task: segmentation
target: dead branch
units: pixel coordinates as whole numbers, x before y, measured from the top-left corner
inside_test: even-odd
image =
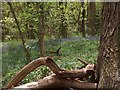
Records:
[[[10,88],[18,85],[19,82],[32,71],[36,69],[38,67],[42,65],[45,65],[49,67],[55,74],[59,73],[60,69],[61,70],[57,65],[58,64],[54,63],[54,61],[51,61],[53,60],[47,57],[41,57],[43,58],[39,58],[35,60],[34,60],[22,68],[12,79],[6,86],[6,88]]]
[[[88,65],[84,68],[79,70],[70,70],[72,71],[60,69],[58,66],[51,58],[47,57],[41,57],[43,58],[39,58],[35,60],[34,60],[22,68],[15,76],[16,77],[12,77],[14,78],[7,84],[6,88],[11,88],[17,86],[20,81],[27,75],[32,71],[36,69],[38,67],[42,65],[48,66],[53,72],[60,80],[59,82],[61,83],[63,78],[64,79],[66,80],[67,78],[67,80],[71,78],[85,78],[86,76],[93,75],[89,72],[94,72],[94,65],[90,64],[92,65]],[[54,83],[56,82],[55,80]]]
[[[46,88],[69,88],[69,87],[73,88],[86,89],[95,90],[96,88],[96,83],[92,83],[84,82],[72,79],[65,79],[59,78],[54,75],[50,76],[49,76],[39,80],[38,82],[34,82],[23,85],[16,87],[14,88],[29,88],[27,90],[37,89],[38,88],[43,88],[41,89]]]
[[[91,63],[86,62],[86,61],[79,58],[78,59],[79,61],[86,66],[87,65]]]
[[[50,53],[54,53],[58,56],[59,56],[61,47],[60,47],[55,51],[50,51]]]
[[[66,78],[81,78],[86,77],[84,76],[88,74],[91,75],[93,74],[90,72],[94,72],[94,65],[87,65],[86,67],[78,70],[67,70],[59,71],[59,76],[57,77]]]

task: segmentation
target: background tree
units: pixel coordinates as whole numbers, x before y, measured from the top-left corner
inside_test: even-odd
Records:
[[[85,7],[84,2],[81,2],[82,12],[82,17],[81,28],[81,32],[83,37],[85,37],[86,36],[85,31]]]
[[[93,2],[90,2],[88,5],[88,10],[87,8],[88,12],[87,16],[88,20],[88,25],[87,30],[88,28],[89,35],[94,36],[95,34],[95,30],[96,28],[95,23],[96,19],[95,21],[96,17],[96,5],[95,4],[97,3]]]
[[[12,13],[15,20],[15,22],[19,31],[20,36],[24,50],[24,53],[25,51],[27,61],[30,62],[31,60],[30,54],[27,48],[26,49],[26,44],[21,30],[20,27],[19,23],[13,8],[11,3],[9,1],[8,4],[10,7]]]
[[[1,14],[0,19],[0,41],[2,41],[2,21],[1,23],[2,20],[2,16],[3,18],[2,14],[3,16],[2,11],[2,7],[1,6],[2,6],[0,2],[0,4],[1,5],[0,8],[0,16]]]
[[[101,14],[103,6],[103,3],[101,2],[97,2],[95,3],[96,7],[96,11],[95,22],[95,29],[96,27],[95,31],[95,35],[98,34],[96,35],[100,35],[100,28],[101,30],[100,24],[102,23],[101,19],[102,15]]]
[[[37,3],[37,8],[35,9],[38,9],[38,14],[37,12],[38,16],[38,42],[39,46],[40,56],[43,56],[44,54],[44,38],[45,30],[45,26],[44,22],[45,20],[45,16],[44,18],[45,14],[44,12],[45,8],[44,10],[45,6],[43,2],[41,3]]]
[[[78,16],[77,23],[77,31],[81,33],[81,15],[80,17],[81,13],[81,3],[78,3],[80,4],[76,6],[78,6],[77,9],[79,12],[78,11],[78,15],[77,18]]]
[[[120,9],[119,11],[120,5],[120,3],[116,2],[110,2],[108,3],[104,3],[103,8],[103,15],[101,29],[101,33],[100,46],[99,55],[97,63],[97,78],[99,82],[98,83],[98,88],[103,88],[103,90],[106,90],[106,88],[111,88],[113,90],[117,90],[115,89],[119,90],[120,88],[120,28],[119,30],[120,23],[119,23],[120,21],[118,21],[119,19]]]
[[[64,36],[65,37],[72,37],[76,35],[78,36],[82,36],[82,32],[85,28],[85,33],[89,35],[88,30],[86,27],[87,19],[86,21],[87,16],[86,18],[87,3],[85,2],[81,3],[79,2],[73,2],[75,3],[69,2],[50,2],[46,2],[45,5],[45,11],[43,12],[47,13],[47,18],[46,16],[44,20],[45,22],[45,31],[46,35],[45,39],[52,38],[60,38]],[[38,18],[35,2],[16,2],[11,4],[13,4],[14,11],[16,14],[20,24],[22,32],[24,36],[24,39],[38,39]],[[3,36],[3,40],[5,41],[14,39],[19,40],[20,38],[19,33],[16,26],[14,26],[14,19],[11,14],[9,8],[6,4],[7,3],[2,3],[3,7],[4,5],[3,14],[3,32],[2,30]],[[97,32],[99,28],[100,20],[100,9],[102,6],[102,4],[97,2],[94,4],[96,4],[95,9],[96,7],[96,16],[92,17],[95,18],[96,18],[96,24],[95,22]],[[84,6],[84,10],[83,7],[83,5]],[[98,34],[100,32],[96,33]],[[89,10],[92,11],[94,10]],[[84,3],[84,5],[82,4]],[[91,15],[90,13],[89,15]],[[91,25],[91,22],[90,23]],[[11,39],[8,39],[9,38]]]
[[[67,4],[62,2],[59,2],[60,12],[60,21],[61,21],[60,25],[59,29],[60,27],[60,33],[62,37],[63,38],[67,38],[67,24],[65,16],[65,9]]]

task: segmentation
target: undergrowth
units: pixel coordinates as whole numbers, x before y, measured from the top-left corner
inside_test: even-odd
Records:
[[[91,40],[83,39],[78,41],[59,42],[45,42],[45,55],[47,56],[52,55],[54,54],[50,54],[50,51],[54,51],[61,47],[61,53],[60,58],[55,59],[55,61],[59,66],[60,67],[69,70],[73,69],[77,69],[83,65],[76,59],[79,58],[80,58],[92,63],[96,63],[96,61],[98,54],[99,41],[97,40]],[[21,43],[17,41],[11,41],[11,42],[3,44],[3,45],[7,45],[3,48],[2,59],[2,66],[3,80],[2,78],[3,88],[7,83],[22,67],[26,65],[27,61],[26,61],[24,52]],[[38,68],[32,72],[21,81],[20,84],[22,84],[30,82],[39,80],[39,79],[49,75],[52,73],[49,69],[48,67],[43,66]],[[28,46],[31,56],[33,60],[39,57],[38,53],[39,55],[38,51],[39,53],[38,45],[36,41],[33,41],[29,43]]]

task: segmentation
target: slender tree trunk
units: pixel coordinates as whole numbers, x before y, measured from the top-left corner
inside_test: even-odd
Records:
[[[4,37],[2,37],[2,22],[0,22],[0,41],[4,40]],[[0,8],[0,19],[1,21],[3,17],[2,8],[2,4],[0,4],[1,5]]]
[[[79,10],[78,8],[79,12],[78,12],[77,25],[77,30],[80,34],[81,32],[81,23],[80,19],[81,11],[80,5],[78,6]],[[79,4],[80,4],[80,3],[79,2]]]
[[[4,37],[2,37],[2,22],[0,22],[0,40],[1,42],[3,38],[4,40]],[[0,16],[1,14],[0,19],[1,21],[2,19],[2,7],[0,5]]]
[[[120,27],[119,29],[120,25],[120,20],[118,15],[120,15],[120,3],[116,2],[111,2],[107,3],[104,3],[102,21],[101,36],[100,43],[100,47],[99,54],[97,62],[97,69],[98,73],[97,71],[98,88],[104,88],[101,90],[105,90],[111,88],[110,90],[120,90]],[[119,23],[118,21],[119,19]]]
[[[85,11],[84,2],[81,2],[82,12],[82,20],[81,25],[82,37],[85,37],[86,36],[85,29],[85,19],[84,21],[85,15]]]
[[[9,2],[7,2],[10,7],[12,13],[16,23],[17,27],[19,31],[20,36],[24,50],[24,53],[25,51],[27,61],[30,62],[31,60],[30,54],[27,48],[26,47],[24,38],[21,30],[19,24],[18,19],[17,19],[14,11],[11,3]]]
[[[44,5],[42,3],[40,6],[41,11],[39,16],[38,17],[38,33],[39,41],[38,39],[39,46],[40,56],[43,56],[44,54],[44,29],[45,31],[44,24],[44,9],[43,11]]]
[[[64,9],[64,3],[63,2],[59,2],[60,10],[60,14],[61,22],[60,27],[60,31],[62,38],[67,38],[67,23],[65,19],[65,15],[63,14],[65,14]],[[66,4],[67,4],[67,3],[66,2]]]
[[[88,8],[88,26],[89,34],[92,36],[96,35],[95,34],[95,17],[96,13],[95,2],[90,2]]]

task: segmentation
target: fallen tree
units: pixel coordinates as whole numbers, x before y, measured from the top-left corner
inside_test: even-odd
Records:
[[[27,88],[27,90],[35,89],[40,88],[38,89],[43,88],[41,89],[50,88],[70,88],[87,89],[94,90],[96,89],[95,76],[95,66],[94,64],[90,64],[80,59],[79,58],[80,62],[82,62],[85,66],[86,67],[76,70],[66,70],[59,68],[59,67],[53,60],[53,58],[47,57],[42,57],[40,58],[39,58],[35,60],[34,60],[22,68],[11,80],[6,86],[5,88],[9,89],[14,88]],[[32,71],[36,69],[36,68],[40,66],[43,65],[49,67],[50,69],[54,74],[52,75],[39,80],[37,82],[33,82],[18,86],[19,82]]]

